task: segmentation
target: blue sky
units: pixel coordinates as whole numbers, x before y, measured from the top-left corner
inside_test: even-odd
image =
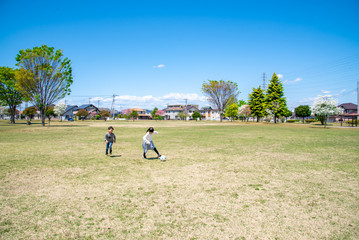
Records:
[[[332,95],[341,103],[357,101],[356,88],[359,75],[359,0],[331,1],[195,1],[63,1],[59,2],[45,1],[20,1],[0,0],[0,66],[15,67],[15,57],[19,50],[47,44],[63,51],[65,56],[72,60],[74,79],[71,95],[65,99],[68,104],[81,104],[90,102],[101,107],[110,107],[112,99],[112,95],[116,93],[116,108],[140,107],[152,109],[156,106],[162,108],[168,104],[184,104],[185,100],[203,106],[209,105],[201,92],[201,86],[204,81],[225,79],[237,82],[241,93],[238,98],[246,100],[253,87],[257,87],[262,84],[262,76],[264,71],[268,83],[273,73],[280,74],[290,110],[301,104],[312,104],[315,97],[328,94]]]

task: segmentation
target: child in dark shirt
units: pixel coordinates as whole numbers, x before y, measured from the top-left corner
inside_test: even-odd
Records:
[[[114,129],[111,125],[109,128],[108,126],[108,134],[107,132],[105,136],[106,148],[106,155],[108,155],[108,150],[110,150],[110,154],[112,154],[112,147],[113,143],[116,143],[116,137],[114,133],[113,134]]]

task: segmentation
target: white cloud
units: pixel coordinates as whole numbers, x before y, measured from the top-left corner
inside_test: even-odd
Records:
[[[278,78],[281,79],[283,78],[283,74],[277,74]]]
[[[283,81],[283,84],[293,84],[301,81],[304,79],[297,77],[299,78],[297,78],[294,80],[287,80]]]
[[[153,66],[153,68],[162,68],[166,66],[164,64],[161,64]]]
[[[136,107],[148,109],[152,109],[155,107],[161,108],[165,108],[169,104],[185,104],[187,99],[187,104],[196,104],[201,106],[208,105],[206,97],[199,95],[195,93],[169,93],[159,97],[155,97],[151,95],[144,96],[124,95],[115,97],[115,104],[117,109],[123,109]],[[112,98],[107,98],[110,99],[112,102]]]
[[[331,91],[327,90],[321,90],[322,93],[327,94],[331,93]]]

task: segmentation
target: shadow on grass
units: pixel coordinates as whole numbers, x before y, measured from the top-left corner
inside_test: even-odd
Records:
[[[56,128],[59,127],[57,128],[66,127],[86,127],[89,125],[52,125],[48,126],[48,125],[46,126],[52,128]]]
[[[151,158],[147,157],[146,160],[158,160],[160,158],[156,157],[153,157]]]
[[[121,157],[121,155],[110,155],[111,158]]]
[[[22,123],[21,121],[21,123],[17,123],[13,124],[9,122],[10,123],[0,124],[0,126],[10,126],[23,125],[27,125],[27,123],[26,122]],[[41,125],[41,123],[32,123],[28,126],[33,125]]]

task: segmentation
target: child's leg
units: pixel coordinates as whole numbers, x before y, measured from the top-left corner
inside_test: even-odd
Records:
[[[106,142],[106,156],[108,153],[109,145],[109,141],[107,144]]]
[[[110,142],[109,145],[110,150],[110,154],[112,154],[112,148],[113,142]]]
[[[153,149],[159,157],[161,156],[156,148]]]

